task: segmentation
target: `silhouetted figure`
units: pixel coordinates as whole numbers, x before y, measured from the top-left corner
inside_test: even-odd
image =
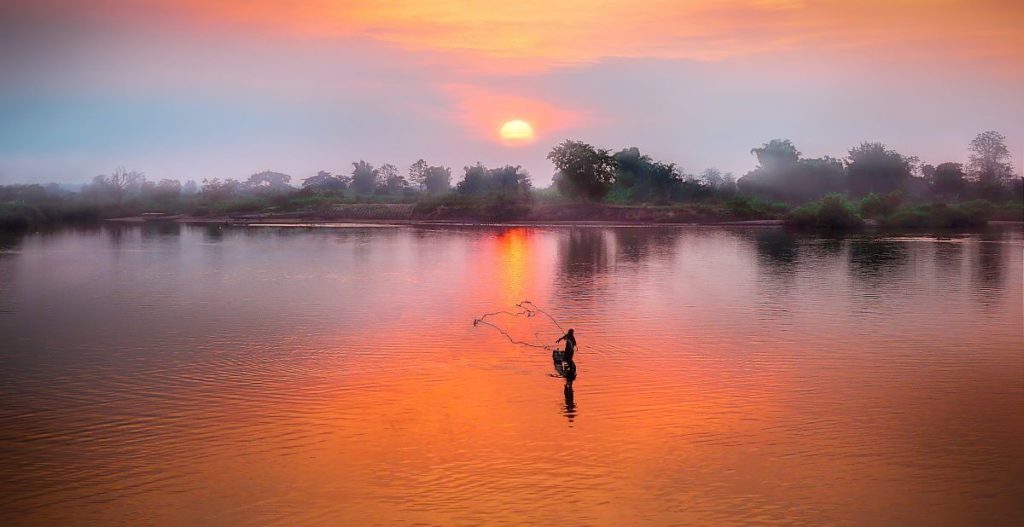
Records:
[[[565,349],[562,355],[562,359],[565,363],[566,378],[570,380],[570,381],[575,378],[576,370],[576,366],[573,360],[574,351],[578,345],[574,336],[574,332],[571,327],[567,332],[567,333],[555,341],[557,343],[564,340],[565,342]]]

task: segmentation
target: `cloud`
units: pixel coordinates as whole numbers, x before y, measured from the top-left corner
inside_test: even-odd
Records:
[[[596,62],[606,58],[639,57],[709,60],[796,50],[834,50],[838,52],[886,52],[873,59],[955,57],[979,61],[993,61],[1018,73],[1024,68],[1024,13],[1017,2],[1006,0],[942,0],[823,0],[812,2],[797,0],[651,0],[639,3],[634,0],[517,0],[378,0],[326,1],[227,0],[219,2],[186,1],[183,5],[196,19],[244,24],[316,37],[356,36],[416,51],[445,52],[463,61],[466,67],[492,73],[533,71]]]

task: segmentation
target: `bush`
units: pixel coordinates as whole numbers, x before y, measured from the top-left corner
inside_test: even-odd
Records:
[[[876,218],[893,214],[899,208],[903,201],[903,193],[898,190],[891,192],[883,197],[871,192],[860,200],[858,208],[861,217],[866,218]]]
[[[808,228],[830,230],[842,230],[858,228],[862,225],[862,220],[855,210],[855,206],[839,194],[830,194],[817,201],[806,204],[792,211],[785,219],[787,225],[799,228]]]
[[[991,219],[1003,221],[1024,221],[1024,203],[1013,201],[1007,201],[994,209],[992,218]]]
[[[880,219],[882,226],[900,228],[927,228],[950,229],[984,226],[992,215],[994,210],[994,205],[984,200],[976,200],[953,206],[942,203],[908,206],[901,208],[891,215]]]
[[[879,195],[874,193],[870,193],[861,199],[858,207],[861,216],[865,218],[875,218],[884,214],[885,208],[885,203]]]

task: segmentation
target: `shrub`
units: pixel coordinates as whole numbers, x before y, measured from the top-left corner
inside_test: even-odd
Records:
[[[809,228],[829,230],[842,230],[856,228],[862,226],[862,220],[855,210],[854,206],[842,196],[837,194],[830,194],[817,201],[806,204],[794,210],[785,218],[787,225],[799,228]]]
[[[994,207],[991,203],[983,200],[976,200],[955,206],[939,203],[902,207],[894,213],[879,220],[883,226],[901,228],[927,228],[950,229],[984,226],[993,213]]]

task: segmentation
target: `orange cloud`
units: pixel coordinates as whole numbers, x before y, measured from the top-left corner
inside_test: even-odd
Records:
[[[549,138],[565,130],[578,127],[592,120],[582,112],[562,107],[540,100],[520,96],[494,92],[477,86],[461,84],[450,84],[443,87],[444,92],[454,100],[454,113],[450,116],[467,128],[472,138],[500,142],[504,142],[499,134],[502,124],[515,119],[520,119],[533,126],[536,141]]]
[[[219,2],[185,0],[193,12],[205,19],[260,24],[269,28],[317,36],[358,36],[410,49],[453,53],[483,69],[539,69],[592,62],[611,57],[649,57],[718,60],[736,56],[799,49],[869,50],[874,52],[920,59],[954,56],[976,60],[992,60],[1019,71],[1024,60],[1024,12],[1016,0],[693,0],[686,1],[652,0],[641,3],[631,0],[519,0],[361,0],[339,1],[226,0]]]

